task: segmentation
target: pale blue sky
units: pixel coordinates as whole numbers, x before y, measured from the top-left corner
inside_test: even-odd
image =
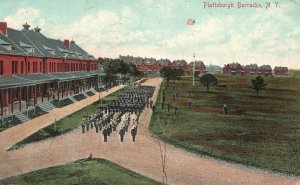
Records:
[[[148,57],[192,60],[195,51],[197,60],[202,60],[207,64],[212,63],[220,65],[230,62],[239,62],[245,65],[251,63],[278,65],[287,66],[293,68],[300,68],[300,3],[294,0],[279,0],[280,8],[262,9],[203,9],[203,1],[197,0],[58,0],[2,0],[0,10],[0,21],[7,21],[10,28],[21,29],[23,23],[27,22],[33,27],[38,26],[42,28],[42,33],[49,37],[64,39],[73,39],[86,50],[97,57],[111,57],[116,58],[120,54]],[[188,26],[186,22],[188,18],[194,18],[196,22],[194,26]],[[224,3],[233,2],[235,6],[237,1],[220,0]],[[241,2],[251,3],[255,0],[245,0]],[[264,5],[266,1],[256,0]]]

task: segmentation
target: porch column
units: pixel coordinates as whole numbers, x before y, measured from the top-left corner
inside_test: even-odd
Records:
[[[13,113],[14,106],[13,105],[13,98],[14,92],[14,88],[12,88],[11,90],[10,88],[10,93],[9,93],[11,105],[11,113]]]
[[[3,101],[4,98],[3,89],[0,89],[0,94],[1,100],[0,98],[1,103],[0,101],[1,105],[1,113],[0,111],[2,117],[3,115],[3,107],[4,109],[3,103],[4,99]]]
[[[28,104],[29,94],[29,86],[26,86],[26,92],[27,90],[26,95],[26,108],[28,108]]]
[[[22,94],[22,90],[21,92],[22,87],[19,87],[19,111],[21,111],[21,106]]]

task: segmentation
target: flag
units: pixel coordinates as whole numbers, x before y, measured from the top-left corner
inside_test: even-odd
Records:
[[[194,19],[188,19],[187,22],[188,25],[194,25],[195,21]]]

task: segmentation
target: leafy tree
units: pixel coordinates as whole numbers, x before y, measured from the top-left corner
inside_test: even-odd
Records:
[[[175,81],[178,77],[183,76],[184,72],[182,69],[179,69],[167,67],[163,67],[160,71],[160,75],[165,78],[166,78],[167,82],[167,87],[168,85],[170,80],[174,80],[175,83]]]
[[[217,79],[214,75],[210,74],[206,74],[201,77],[200,78],[200,83],[207,88],[207,92],[209,92],[209,88],[212,84],[214,86],[218,84],[218,80]]]
[[[265,89],[265,86],[268,85],[264,83],[264,78],[260,77],[262,76],[257,76],[256,78],[251,80],[252,84],[252,86],[250,86],[250,88],[256,90],[256,94],[258,95],[259,90],[261,90]]]

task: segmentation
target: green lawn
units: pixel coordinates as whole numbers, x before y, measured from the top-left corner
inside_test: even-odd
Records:
[[[200,85],[197,80],[195,87],[191,87],[192,82],[190,77],[175,82],[175,86],[179,93],[179,100],[172,101],[173,89],[171,80],[167,93],[167,101],[172,105],[177,104],[179,108],[176,116],[173,110],[168,114],[167,109],[161,110],[162,89],[166,82],[161,87],[157,103],[157,111],[152,117],[150,127],[151,132],[160,138],[164,139],[178,146],[194,152],[226,160],[279,172],[300,176],[300,73],[296,71],[292,77],[266,77],[265,80],[267,84],[266,89],[257,96],[255,91],[249,88],[252,77],[235,77],[217,76],[219,82],[219,86],[210,88],[210,92],[206,92],[206,88]],[[223,115],[223,106],[225,102],[229,108],[229,115]],[[192,109],[187,109],[187,103],[189,99],[194,103]],[[193,91],[190,98],[188,95],[189,90]]]
[[[77,162],[72,162],[65,165],[57,166],[39,170],[9,178],[1,180],[0,184],[23,185],[35,184],[42,185],[67,185],[71,184],[84,185],[90,184],[97,185],[113,184],[114,185],[157,185],[161,183],[126,169],[103,159],[94,159],[92,160],[88,160],[81,163]]]
[[[98,101],[84,108],[79,110],[68,116],[62,119],[57,121],[57,122],[39,130],[33,134],[16,144],[12,147],[8,150],[10,150],[29,143],[39,141],[46,139],[50,137],[54,137],[65,133],[70,131],[78,127],[81,123],[83,117],[87,115],[90,115],[94,113],[98,110],[99,106],[99,102]],[[131,88],[129,87],[125,87],[113,93],[108,96],[104,97],[102,100],[103,105],[107,104],[110,101],[114,99],[119,95],[123,93],[126,89]],[[86,100],[81,100],[84,101]]]

